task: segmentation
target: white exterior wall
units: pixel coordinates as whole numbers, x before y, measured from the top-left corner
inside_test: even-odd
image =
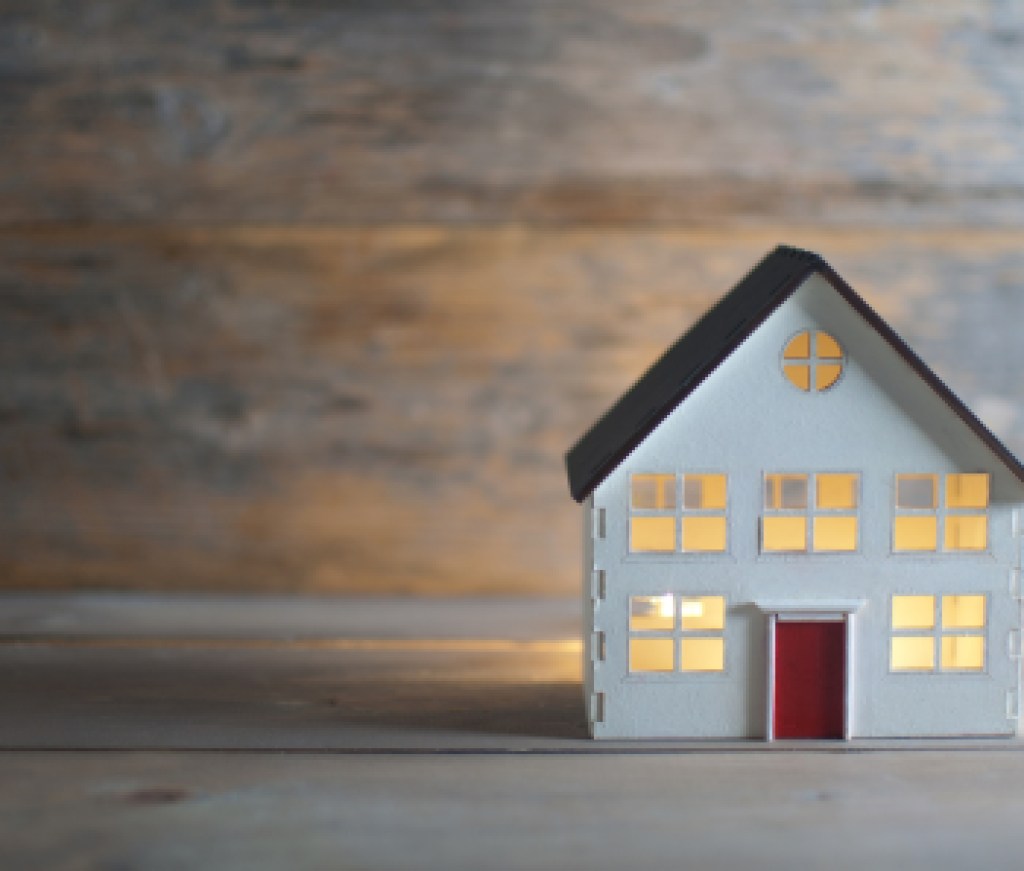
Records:
[[[584,595],[588,710],[593,714],[595,694],[604,693],[602,720],[591,724],[595,737],[764,737],[767,719],[767,617],[755,604],[767,600],[797,600],[813,607],[825,600],[864,600],[853,621],[852,702],[848,718],[852,737],[1012,734],[1017,726],[1019,661],[1011,654],[1011,634],[1019,631],[1020,510],[1024,488],[983,444],[822,278],[814,275],[598,486],[585,507]],[[848,554],[761,554],[758,547],[764,473],[821,471],[860,473],[859,551]],[[629,550],[629,475],[642,472],[728,474],[728,552],[724,554],[631,554]],[[894,554],[891,548],[895,473],[987,472],[992,476],[987,553]],[[981,593],[988,595],[987,666],[983,674],[889,672],[890,596],[916,593],[939,595]],[[724,673],[631,674],[628,669],[628,612],[630,595],[725,595],[727,602]],[[801,393],[781,372],[782,348],[795,333],[820,328],[839,340],[847,356],[841,382],[824,393]],[[605,571],[606,599],[592,607],[593,569]],[[605,633],[605,661],[592,662],[591,631]],[[591,537],[600,510],[605,511],[604,537]]]

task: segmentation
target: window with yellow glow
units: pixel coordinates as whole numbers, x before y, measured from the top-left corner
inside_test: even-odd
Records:
[[[806,330],[799,333],[788,342],[783,351],[783,371],[788,380],[797,388],[806,392],[818,392],[828,390],[836,384],[842,373],[844,362],[842,348],[836,339],[829,334],[822,331],[814,331]]]
[[[677,548],[676,478],[674,474],[653,474],[632,474],[631,480],[630,550],[634,552],[650,552],[673,553]]]
[[[630,672],[671,672],[675,670],[674,659],[674,638],[631,638],[629,646]]]
[[[631,475],[630,551],[642,553],[724,553],[727,549],[727,477],[723,474],[688,474],[680,475],[646,473]],[[677,484],[681,481],[681,489],[677,491]]]
[[[891,610],[890,669],[895,672],[982,671],[985,666],[985,632],[987,621],[987,601],[984,595],[897,595],[892,597]]]
[[[895,475],[895,508],[893,522],[893,550],[897,552],[958,552],[985,551],[988,546],[989,475],[984,473],[949,474],[944,475],[914,473]]]
[[[631,478],[631,509],[656,510],[674,510],[676,505],[675,476],[671,474],[634,474]]]
[[[658,596],[634,596],[630,598],[630,623],[629,627],[631,631],[644,630],[674,630],[674,596],[666,594]]]
[[[721,553],[727,550],[727,479],[725,474],[684,474],[682,478],[683,484],[683,514],[681,522],[681,551],[691,553]]]
[[[635,673],[680,672],[722,672],[725,666],[724,636],[726,605],[724,596],[679,596],[664,594],[630,597],[629,638],[629,669]]]
[[[935,625],[935,597],[931,595],[903,595],[892,597],[892,626],[893,630],[934,629]]]
[[[933,671],[935,667],[935,642],[933,636],[908,636],[894,635],[891,639],[891,671]]]
[[[858,519],[860,476],[854,473],[819,473],[815,474],[771,473],[764,476],[764,511],[761,528],[763,552],[852,552],[858,548]]]

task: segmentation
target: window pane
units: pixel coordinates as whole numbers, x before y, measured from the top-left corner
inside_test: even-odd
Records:
[[[930,595],[914,595],[910,596],[892,596],[892,629],[930,629],[935,627],[935,597]]]
[[[810,356],[810,335],[809,331],[804,331],[793,338],[785,347],[784,354],[784,359],[802,359],[807,360]]]
[[[937,475],[902,474],[897,476],[896,507],[901,509],[916,510],[934,510],[937,506],[936,496],[937,490]]]
[[[802,510],[807,508],[807,476],[802,474],[770,474],[765,476],[765,507],[772,510]]]
[[[707,475],[685,475],[684,480],[684,507],[688,510],[724,510],[726,506],[726,476],[719,474]]]
[[[966,636],[946,635],[941,638],[941,665],[944,670],[980,670],[984,668],[984,637],[978,635]]]
[[[930,636],[893,636],[891,640],[891,670],[896,671],[930,671],[934,669],[934,639]]]
[[[815,369],[815,386],[816,390],[821,391],[825,390],[833,386],[838,380],[842,371],[842,366],[837,364],[825,364],[819,363]]]
[[[907,516],[900,516],[895,518],[894,525],[894,550],[899,551],[935,551],[937,547],[937,522],[934,516],[923,517]]]
[[[854,551],[857,547],[857,531],[858,523],[856,517],[818,517],[813,518],[813,550],[819,552],[830,551],[835,552]]]
[[[689,672],[697,671],[704,672],[724,671],[724,638],[683,638],[681,642],[681,670]]]
[[[805,391],[809,391],[810,387],[810,367],[805,364],[788,364],[783,366],[786,377],[798,388]]]
[[[945,538],[944,543],[946,551],[963,550],[985,550],[987,546],[987,519],[985,515],[958,516],[948,515],[945,521]]]
[[[681,602],[682,630],[724,630],[725,612],[725,599],[721,596],[704,596],[702,597],[684,597]]]
[[[724,552],[726,548],[726,517],[699,517],[687,516],[682,519],[682,550],[686,552]]]
[[[986,597],[982,595],[955,595],[942,597],[942,628],[981,629],[985,627],[986,619]]]
[[[822,509],[856,509],[858,501],[857,487],[859,475],[853,474],[817,474],[816,479],[816,486],[817,508]]]
[[[946,476],[946,503],[948,508],[968,508],[983,509],[989,506],[989,474],[981,474],[954,474]]]
[[[633,509],[650,510],[673,510],[675,506],[675,476],[670,474],[633,474],[631,478],[631,503]]]
[[[806,517],[764,517],[762,522],[763,536],[763,550],[768,552],[789,551],[806,551]]]
[[[672,630],[674,625],[674,599],[672,595],[667,594],[660,596],[636,596],[630,597],[630,630]]]
[[[830,335],[824,332],[819,331],[816,335],[816,356],[819,358],[829,358],[834,359],[843,357],[842,350],[838,342]]]
[[[669,672],[674,671],[674,643],[672,638],[631,638],[629,644],[629,650],[630,672]]]
[[[631,550],[635,552],[673,552],[675,548],[676,519],[670,515],[668,517],[632,517],[630,522],[631,534]]]

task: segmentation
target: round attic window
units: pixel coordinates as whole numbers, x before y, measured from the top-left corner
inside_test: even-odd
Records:
[[[790,382],[799,389],[806,392],[818,392],[827,390],[836,384],[842,373],[844,361],[842,348],[836,339],[827,333],[820,331],[804,330],[797,334],[787,343],[783,352],[783,371]]]

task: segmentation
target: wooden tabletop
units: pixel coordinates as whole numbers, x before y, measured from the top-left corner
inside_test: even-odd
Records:
[[[0,866],[14,868],[278,868],[286,861],[300,868],[562,868],[765,867],[908,868],[1019,867],[1024,747],[1016,741],[835,742],[593,742],[585,737],[575,602],[564,600],[373,600],[87,595],[4,596],[0,605]]]

